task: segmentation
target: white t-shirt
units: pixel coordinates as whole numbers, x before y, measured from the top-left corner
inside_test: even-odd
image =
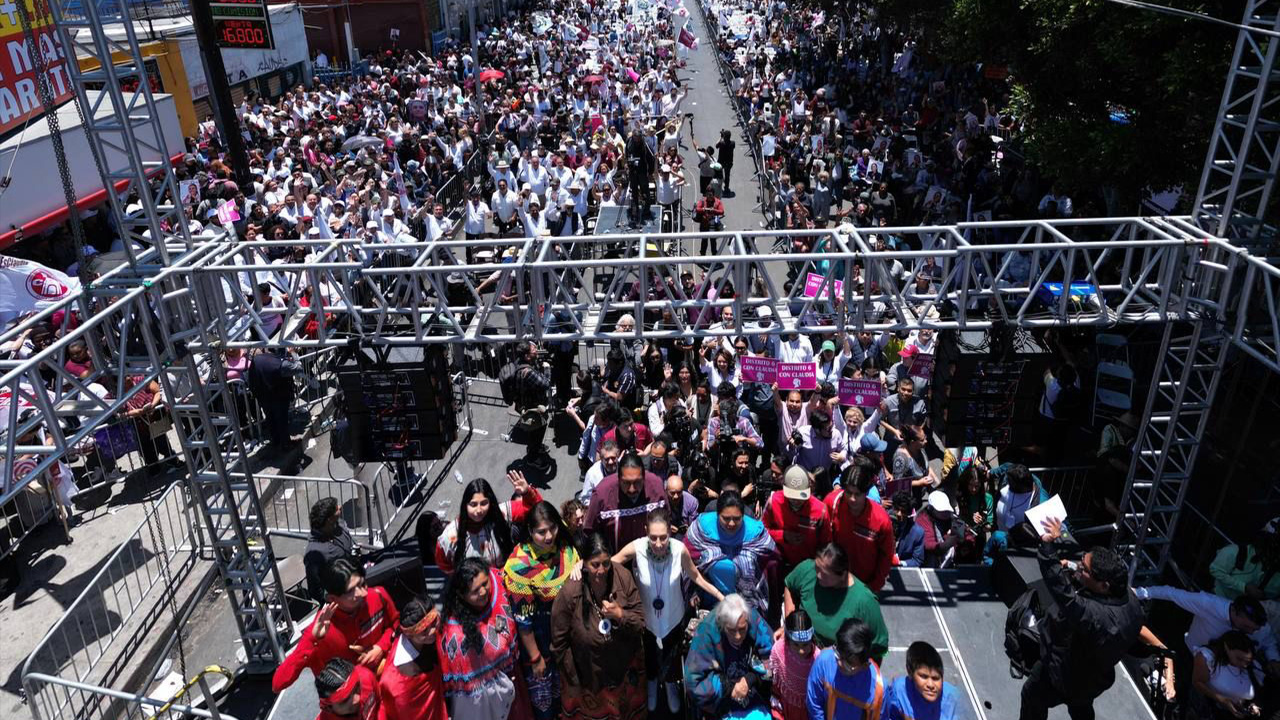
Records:
[[[1196,651],[1196,655],[1204,659],[1210,673],[1209,686],[1212,690],[1236,701],[1246,700],[1252,700],[1254,696],[1254,689],[1252,681],[1247,670],[1243,668],[1238,668],[1227,664],[1215,665],[1213,653],[1209,648],[1201,647]]]

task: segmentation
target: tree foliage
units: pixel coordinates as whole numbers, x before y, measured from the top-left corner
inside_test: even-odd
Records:
[[[914,37],[925,53],[952,63],[1002,65],[1010,68],[1010,109],[1027,124],[1025,152],[1046,176],[1056,177],[1080,199],[1099,198],[1104,188],[1115,191],[1119,207],[1091,209],[1133,212],[1144,188],[1162,189],[1180,185],[1194,195],[1208,147],[1235,40],[1234,29],[1123,6],[1103,0],[880,0],[875,6],[883,23]],[[1235,21],[1240,6],[1217,0],[1179,4],[1181,8]],[[1113,120],[1114,113],[1122,113],[1127,122]]]

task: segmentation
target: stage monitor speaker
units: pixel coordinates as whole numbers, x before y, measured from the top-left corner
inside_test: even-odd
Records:
[[[458,436],[458,420],[446,355],[447,351],[442,345],[425,348],[423,362],[379,363],[371,367],[359,365],[339,368],[338,377],[343,393],[343,408],[349,424],[350,453],[357,462],[373,462],[441,459]]]

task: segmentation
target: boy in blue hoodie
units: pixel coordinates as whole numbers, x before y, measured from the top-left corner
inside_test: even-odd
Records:
[[[941,656],[934,647],[924,641],[915,641],[908,647],[906,655],[907,675],[898,677],[893,681],[886,692],[882,720],[958,720],[969,716],[960,714],[961,701],[958,689],[943,680],[944,671]]]

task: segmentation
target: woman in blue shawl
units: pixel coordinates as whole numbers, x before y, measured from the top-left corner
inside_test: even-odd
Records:
[[[690,527],[685,541],[702,574],[725,595],[738,593],[754,608],[763,614],[767,609],[769,590],[766,571],[777,558],[776,546],[761,522],[745,514],[745,506],[737,492],[726,491],[717,498],[715,511],[703,512]]]

